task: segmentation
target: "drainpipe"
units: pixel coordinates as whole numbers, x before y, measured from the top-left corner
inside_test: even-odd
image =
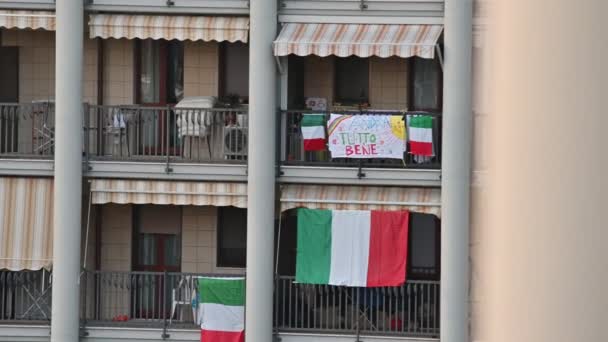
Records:
[[[54,230],[53,241],[53,269],[52,305],[51,342],[79,342],[79,284],[81,232],[82,185],[83,121],[82,69],[83,61],[83,1],[65,0],[56,0],[56,88],[55,159],[53,226]]]
[[[445,52],[444,59],[444,67],[442,173],[442,185],[441,202],[442,206],[441,241],[440,341],[445,342],[468,342],[469,312],[468,308],[469,294],[469,223],[472,123],[471,57],[472,45],[472,0],[445,0],[444,39]]]
[[[246,322],[245,338],[247,342],[271,342],[273,337],[272,319],[273,315],[273,261],[274,239],[275,188],[276,126],[276,64],[272,48],[272,43],[276,35],[277,25],[277,0],[250,0],[250,25],[249,114],[248,188],[247,241]]]

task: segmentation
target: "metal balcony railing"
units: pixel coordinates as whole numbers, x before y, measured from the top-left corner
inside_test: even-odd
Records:
[[[274,325],[280,331],[298,331],[303,332],[367,334],[419,336],[435,337],[439,335],[439,281],[410,281],[399,287],[364,288],[322,285],[295,284],[294,278],[282,276],[277,279],[275,287],[275,296]]]
[[[339,286],[297,284],[292,276],[278,276],[275,281],[273,325],[278,332],[300,332],[326,334],[336,333],[368,335],[435,337],[439,335],[439,306],[440,285],[438,281],[410,281],[399,287],[360,288]],[[183,273],[176,272],[98,271],[82,271],[80,286],[80,316],[82,326],[104,326],[137,328],[196,329],[201,323],[198,308],[198,278],[202,276],[225,277],[235,277],[230,275]],[[46,271],[0,271],[0,324],[19,321],[31,323],[49,323],[51,319],[51,274]]]
[[[248,117],[246,109],[211,109],[137,106],[101,106],[84,104],[83,131],[73,134],[84,134],[83,154],[90,159],[155,161],[205,163],[246,163],[248,140]],[[55,144],[55,107],[52,102],[28,104],[0,104],[0,157],[17,158],[52,158]]]
[[[285,111],[281,111],[281,128],[284,133],[280,133],[283,146],[281,159],[283,165],[324,166],[357,167],[397,168],[430,169],[441,169],[441,130],[442,118],[440,114],[433,113],[382,111],[365,112],[353,111],[338,113],[340,114],[359,115],[364,114],[381,115],[396,115],[405,119],[409,116],[417,115],[421,114],[428,115],[433,117],[433,146],[435,154],[433,157],[414,156],[406,152],[403,157],[403,160],[393,159],[358,159],[336,158],[332,159],[328,150],[318,151],[304,151],[304,147],[301,126],[301,121],[304,114],[311,113],[324,113],[317,111],[306,111],[289,110]],[[327,119],[329,119],[329,112],[326,111]],[[409,140],[406,142],[409,146]]]
[[[84,105],[83,151],[86,160],[153,161],[171,163],[227,163],[246,164],[249,139],[249,117],[247,108],[219,108],[209,109],[168,107]],[[442,118],[440,114],[424,113],[433,117],[433,141],[434,157],[413,156],[406,151],[402,159],[361,159],[331,158],[329,151],[304,151],[301,129],[301,121],[304,114],[313,112],[288,110],[280,112],[277,136],[278,160],[283,165],[382,168],[411,169],[441,169],[441,132]],[[0,104],[0,158],[52,158],[55,144],[55,108],[53,103],[35,103],[31,104]],[[393,115],[405,118],[422,113],[385,111],[370,113]],[[366,112],[347,112],[353,115],[363,114]]]
[[[9,322],[29,321],[50,322],[51,314],[51,280],[50,273],[44,270],[38,271],[14,271],[2,270],[0,273],[0,321]]]
[[[13,103],[6,103],[0,104],[0,156],[41,157],[51,157],[54,152],[55,129],[54,128],[55,117],[54,104],[49,102],[42,102],[38,103],[21,104]]]
[[[215,109],[127,106],[104,106],[90,105],[85,120],[88,149],[90,159],[141,160],[169,159],[175,162],[195,162],[199,163],[228,162],[246,163],[247,157],[248,135],[248,117],[246,109]]]

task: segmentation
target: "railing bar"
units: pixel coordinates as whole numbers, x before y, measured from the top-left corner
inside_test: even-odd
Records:
[[[430,309],[431,311],[430,305],[431,301],[430,294],[430,285],[426,284],[428,285],[424,285],[424,286],[426,290],[426,297],[427,302],[423,307],[426,316],[425,325],[425,330],[430,333]]]
[[[285,298],[284,298],[286,293],[285,288],[285,283],[286,283],[285,279],[281,279],[282,293],[283,298],[282,303],[282,310],[281,323],[281,327],[285,327],[285,318],[286,314],[285,305]],[[289,287],[288,301],[289,299],[289,308],[291,308],[291,284]]]
[[[418,294],[419,288],[418,284],[414,284],[415,291],[414,292],[414,329],[417,333],[418,329],[418,319],[419,303]]]

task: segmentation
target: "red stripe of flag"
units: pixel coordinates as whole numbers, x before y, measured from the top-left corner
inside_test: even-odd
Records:
[[[236,332],[219,331],[205,330],[201,330],[201,342],[244,342],[244,331]]]
[[[368,266],[367,283],[367,287],[392,286],[398,286],[403,284],[406,279],[406,269],[409,211],[371,211],[371,218],[370,247]]]
[[[304,142],[304,150],[307,151],[316,151],[325,150],[326,148],[326,139],[321,138],[319,139],[305,139]]]
[[[422,142],[410,141],[410,153],[414,155],[429,156],[433,156],[433,145],[432,143]]]

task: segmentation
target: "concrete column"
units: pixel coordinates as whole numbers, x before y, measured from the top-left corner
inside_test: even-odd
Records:
[[[441,329],[440,338],[442,342],[468,342],[468,332],[469,236],[470,179],[471,165],[472,117],[471,62],[472,38],[472,0],[445,0],[444,36],[444,79],[442,173],[441,281],[441,310],[440,325]]]
[[[276,109],[276,63],[273,55],[272,44],[277,32],[277,2],[273,0],[252,0],[250,4],[250,29],[249,120],[248,186],[247,249],[246,324],[245,338],[247,342],[272,342],[273,274],[275,193]]]
[[[56,90],[55,157],[53,242],[54,246],[53,263],[52,311],[51,342],[75,342],[79,340],[79,274],[80,270],[82,167],[83,126],[82,100],[83,30],[83,1],[65,0],[56,0]]]

